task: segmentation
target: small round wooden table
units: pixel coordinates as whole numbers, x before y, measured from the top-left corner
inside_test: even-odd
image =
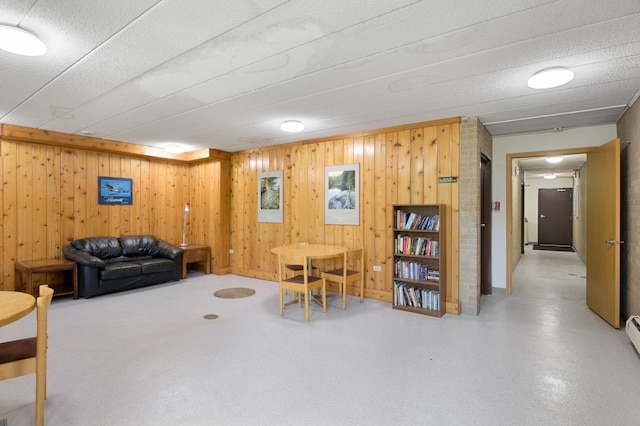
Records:
[[[3,326],[13,322],[25,316],[34,310],[36,303],[35,297],[26,293],[14,291],[0,291],[0,326]]]
[[[309,263],[308,270],[312,271],[311,262],[312,259],[324,259],[333,258],[346,255],[348,249],[340,246],[323,244],[289,244],[272,248],[271,251],[273,254],[286,256],[297,255],[302,255],[306,257]],[[312,300],[322,306],[320,302],[313,297]],[[346,289],[343,298],[343,305],[346,297]]]

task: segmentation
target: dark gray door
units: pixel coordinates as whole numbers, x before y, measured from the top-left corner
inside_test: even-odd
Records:
[[[489,159],[482,155],[481,160],[481,255],[481,294],[492,294],[491,269],[491,230],[492,226],[491,215],[491,163]]]
[[[572,234],[573,188],[541,188],[538,192],[538,244],[563,245],[572,246]]]

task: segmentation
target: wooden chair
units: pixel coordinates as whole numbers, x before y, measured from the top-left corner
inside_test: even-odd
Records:
[[[293,295],[299,298],[304,297],[305,319],[309,322],[309,300],[311,296],[310,291],[316,289],[321,290],[323,312],[327,311],[326,296],[326,282],[324,278],[308,275],[308,258],[303,255],[278,255],[279,300],[280,306],[280,316],[284,315],[284,291],[291,290]],[[291,264],[302,265],[302,273],[291,277],[287,277],[286,266]]]
[[[346,309],[346,285],[360,280],[360,301],[362,304],[364,297],[364,281],[363,277],[364,263],[364,252],[362,248],[345,253],[342,267],[328,271],[322,272],[321,276],[328,281],[339,283],[339,292],[342,296],[342,305],[343,309]],[[349,261],[353,261],[355,265],[356,269],[349,269],[348,266]]]
[[[286,269],[292,272],[294,276],[299,275],[302,273],[303,269],[302,265],[292,264],[288,264],[284,266],[287,268]],[[296,243],[296,245],[307,245],[310,243],[306,242],[298,242],[300,243]],[[317,270],[317,267],[312,266],[312,275],[314,270]]]
[[[0,381],[30,374],[36,374],[36,425],[44,425],[44,401],[46,397],[46,369],[47,347],[47,320],[48,310],[54,291],[46,285],[41,285],[39,289],[39,296],[36,303],[37,309],[37,337],[28,338],[7,342],[0,343]]]

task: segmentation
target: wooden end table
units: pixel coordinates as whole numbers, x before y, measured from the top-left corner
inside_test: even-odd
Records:
[[[57,296],[69,294],[73,294],[73,299],[78,299],[78,282],[77,265],[75,262],[64,259],[44,259],[40,260],[34,260],[15,262],[15,273],[16,290],[21,287],[21,279],[25,280],[26,293],[33,295],[33,274],[38,273],[46,273],[72,271],[72,283],[73,291],[57,292],[54,294]]]
[[[211,247],[204,245],[190,245],[182,247],[183,251],[182,276],[183,279],[187,277],[187,270],[188,264],[193,263],[200,262],[204,262],[204,273],[209,274],[211,270]]]

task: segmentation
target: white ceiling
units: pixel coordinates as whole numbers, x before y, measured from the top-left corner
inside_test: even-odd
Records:
[[[0,122],[76,134],[91,130],[95,137],[155,146],[178,142],[192,149],[211,148],[232,151],[457,116],[477,116],[494,135],[609,123],[614,123],[640,88],[640,0],[619,0],[614,3],[597,0],[459,0],[455,2],[398,0],[3,0],[0,6],[0,23],[15,24],[39,34],[50,50],[44,57],[23,57],[0,51]],[[542,91],[527,88],[526,81],[534,72],[556,65],[574,69],[576,79],[559,89]],[[306,125],[304,133],[292,135],[279,131],[279,124],[286,119],[298,119]]]
[[[552,164],[546,161],[546,157],[534,157],[517,159],[517,164],[520,169],[526,172],[526,178],[542,178],[547,174],[554,174],[558,177],[573,177],[575,171],[580,169],[580,168],[587,160],[587,154],[571,154],[569,155],[562,155],[562,161],[558,163]]]

